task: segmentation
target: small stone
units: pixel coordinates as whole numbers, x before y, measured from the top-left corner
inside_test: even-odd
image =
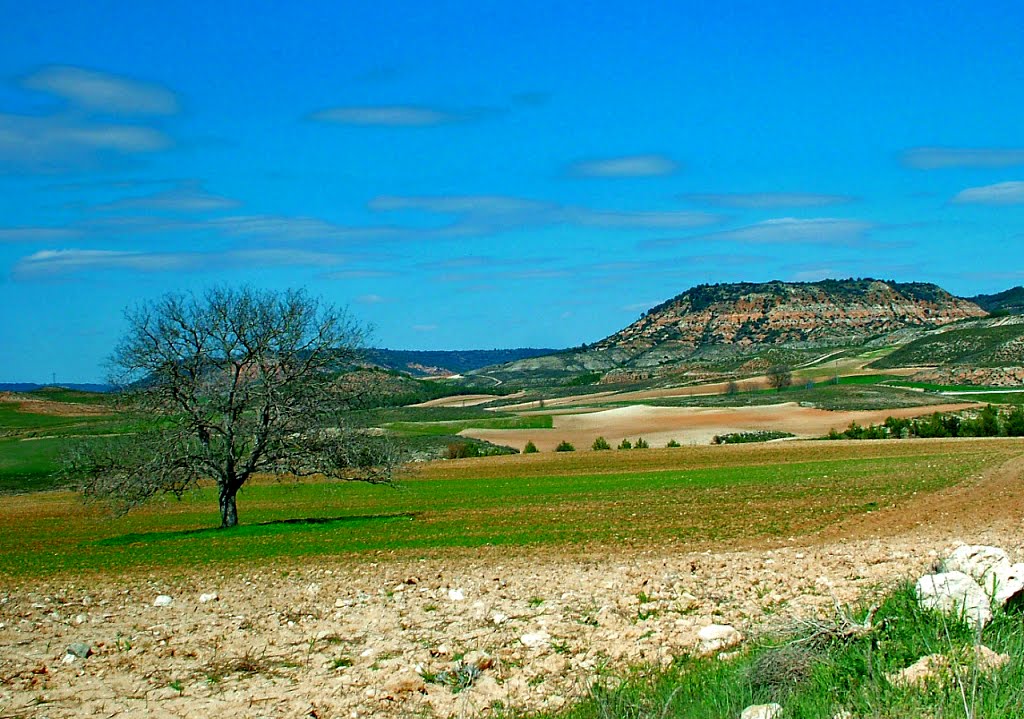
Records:
[[[520,641],[524,646],[532,648],[544,646],[550,643],[551,636],[544,630],[532,633],[526,633],[520,637]]]
[[[91,646],[89,644],[82,642],[77,642],[67,646],[67,654],[73,655],[78,658],[87,658],[93,654]]]
[[[505,614],[500,612],[494,612],[491,617],[492,623],[498,626],[503,624],[508,621],[509,617]]]
[[[392,696],[405,693],[413,693],[425,691],[425,681],[422,676],[408,670],[404,670],[390,678],[383,684],[383,688],[386,693]]]
[[[776,719],[782,715],[782,706],[776,703],[756,705],[749,706],[742,711],[739,719]]]
[[[66,653],[62,659],[62,663],[68,665],[75,663],[79,658],[75,655],[70,653]]]
[[[452,601],[462,601],[465,599],[465,595],[461,589],[452,589],[448,591],[448,599]]]
[[[172,605],[173,601],[172,597],[168,595],[158,595],[155,599],[153,603],[153,607],[166,607]]]
[[[219,594],[215,593],[204,593],[200,595],[199,600],[200,603],[203,604],[219,600]]]
[[[699,651],[704,654],[710,654],[734,647],[742,641],[742,636],[735,628],[730,625],[713,624],[703,627],[698,633]]]
[[[88,616],[84,614],[77,614],[74,619],[75,624],[80,625],[88,621]]]

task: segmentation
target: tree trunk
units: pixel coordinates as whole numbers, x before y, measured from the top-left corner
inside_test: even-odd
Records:
[[[219,502],[221,517],[221,528],[228,528],[237,526],[238,520],[236,502],[236,496],[237,490],[227,485],[220,486]]]

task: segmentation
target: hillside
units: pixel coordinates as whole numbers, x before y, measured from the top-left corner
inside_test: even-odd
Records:
[[[559,350],[548,348],[520,348],[510,349],[438,351],[420,350],[394,350],[382,348],[373,348],[365,352],[366,360],[379,367],[409,373],[415,376],[444,376],[464,373],[484,367],[512,362],[527,358],[552,354]]]
[[[488,371],[522,375],[532,372],[554,376],[596,371],[648,376],[670,372],[707,373],[741,369],[757,355],[761,364],[777,361],[798,363],[833,348],[858,346],[873,338],[937,327],[965,319],[983,317],[987,313],[974,303],[954,296],[934,284],[885,282],[872,279],[849,279],[802,283],[781,282],[699,285],[649,310],[636,322],[587,348],[551,356],[534,358]]]
[[[1024,314],[1024,286],[1018,286],[1002,292],[989,295],[981,294],[967,299],[976,304],[989,313],[998,314]]]

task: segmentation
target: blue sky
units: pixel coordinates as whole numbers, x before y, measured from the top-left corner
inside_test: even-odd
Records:
[[[960,295],[999,291],[1024,282],[1024,10],[1020,2],[776,3],[327,2],[287,3],[0,2],[0,336],[0,381],[96,381],[121,330],[123,308],[169,291],[248,283],[269,288],[306,287],[373,325],[375,345],[417,349],[568,346],[595,341],[626,325],[645,309],[698,283],[860,276],[935,282]]]

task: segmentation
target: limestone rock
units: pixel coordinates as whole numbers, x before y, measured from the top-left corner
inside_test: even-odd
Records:
[[[698,633],[698,649],[703,654],[711,654],[731,648],[739,644],[742,640],[742,635],[732,625],[712,624],[702,628]]]
[[[961,545],[942,563],[946,572],[961,572],[968,575],[980,585],[985,586],[987,576],[999,567],[1009,568],[1010,562],[1006,552],[996,547],[981,545]]]
[[[921,606],[961,617],[974,628],[981,628],[993,617],[989,599],[982,587],[969,576],[958,571],[922,576],[916,584],[916,593]]]
[[[773,703],[768,704],[756,705],[749,706],[742,711],[739,719],[776,719],[781,716],[782,710],[781,704]]]
[[[200,595],[199,600],[200,604],[205,604],[210,602],[219,600],[218,594],[214,592],[215,593],[204,593]]]
[[[520,641],[524,646],[532,648],[540,647],[548,645],[551,638],[547,631],[541,630],[539,632],[527,633],[520,637]]]
[[[403,670],[387,680],[383,685],[383,690],[389,695],[394,696],[400,694],[416,693],[425,691],[426,685],[425,680],[418,674],[408,670]]]
[[[452,589],[448,591],[447,597],[451,601],[463,601],[465,598],[464,592],[460,589]]]
[[[155,599],[153,603],[153,607],[165,607],[169,606],[173,604],[173,598],[168,595],[158,595]]]

